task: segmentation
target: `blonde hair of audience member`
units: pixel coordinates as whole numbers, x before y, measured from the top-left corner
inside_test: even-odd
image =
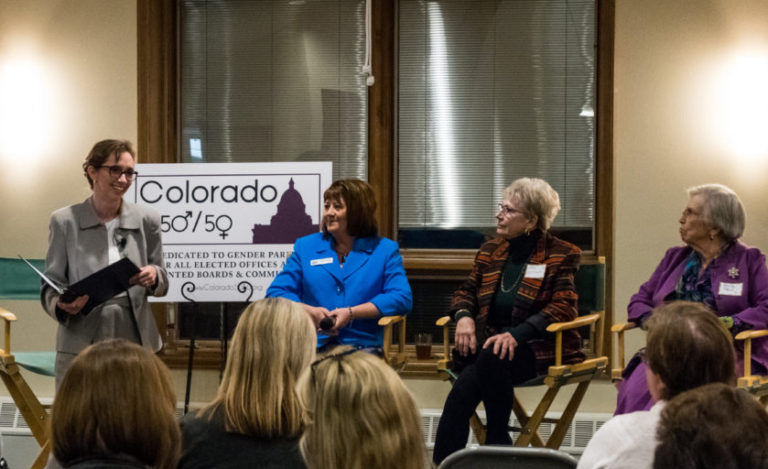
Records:
[[[696,388],[680,394],[668,402],[662,413],[657,432],[658,445],[654,456],[654,469],[674,468],[679,469],[703,469],[707,468],[730,469],[768,469],[768,415],[764,407],[752,396],[745,391],[722,383],[715,383]]]
[[[65,466],[79,459],[92,458],[112,458],[126,455],[154,468],[175,468],[180,449],[180,430],[175,414],[176,400],[168,369],[156,355],[138,345],[121,339],[110,339],[87,347],[74,359],[57,392],[51,415],[51,431],[54,457]]]
[[[212,420],[216,411],[223,411],[226,430],[246,435],[268,439],[298,437],[304,429],[303,418],[303,408],[296,390],[297,380],[315,357],[316,333],[311,321],[299,304],[283,298],[267,298],[255,302],[248,306],[242,314],[234,332],[226,366],[216,398],[201,412],[201,416],[207,416]]]
[[[414,400],[397,374],[378,357],[347,347],[337,347],[324,357],[315,362],[301,380],[300,388],[308,409],[308,427],[301,441],[301,449],[308,466],[313,469],[333,469],[337,468],[354,469],[422,469],[428,466],[427,453],[421,430],[421,419]]]

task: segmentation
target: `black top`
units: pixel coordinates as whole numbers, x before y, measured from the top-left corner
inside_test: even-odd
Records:
[[[266,440],[226,431],[220,411],[209,422],[208,417],[198,418],[196,413],[191,412],[181,419],[182,445],[182,454],[178,469],[209,468],[224,468],[228,469],[253,468],[306,469],[298,445],[299,439],[282,439]]]
[[[523,234],[509,240],[509,255],[502,271],[502,276],[490,307],[488,323],[496,329],[511,333],[518,343],[525,343],[536,335],[536,331],[534,327],[525,322],[521,324],[512,324],[510,312],[514,305],[519,287],[526,269],[526,265],[536,247],[538,238],[535,233]]]

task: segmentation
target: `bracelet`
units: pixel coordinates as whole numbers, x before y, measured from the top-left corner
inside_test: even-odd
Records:
[[[354,319],[353,311],[351,306],[348,306],[349,318],[350,318],[348,324],[351,324]]]
[[[470,311],[466,309],[459,309],[454,315],[454,321],[457,322],[464,317],[472,317],[472,315]]]

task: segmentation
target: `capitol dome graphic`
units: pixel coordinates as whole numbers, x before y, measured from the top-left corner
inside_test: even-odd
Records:
[[[297,238],[319,231],[319,224],[312,224],[311,216],[306,213],[306,206],[301,195],[294,187],[294,182],[292,177],[289,182],[289,187],[282,195],[277,207],[277,213],[272,217],[268,225],[255,224],[252,230],[253,234],[253,244],[293,244]]]

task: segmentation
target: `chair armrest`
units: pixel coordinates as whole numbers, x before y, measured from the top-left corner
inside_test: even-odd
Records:
[[[444,316],[439,318],[436,322],[437,327],[442,327],[451,323],[452,321],[450,316]]]
[[[402,315],[397,315],[393,316],[384,316],[378,319],[378,325],[384,328],[383,334],[382,351],[385,360],[390,366],[399,367],[405,363],[406,320],[406,316]],[[400,324],[398,338],[398,352],[393,358],[391,354],[392,334],[392,329],[395,324]]]
[[[10,329],[11,323],[17,320],[16,316],[12,313],[4,308],[0,307],[0,318],[2,318],[4,322],[4,326],[5,346],[4,350],[0,350],[3,355],[11,355],[11,350]]]
[[[625,323],[615,324],[611,327],[611,332],[616,333],[623,332],[639,327],[633,322],[629,322]]]
[[[378,324],[379,326],[384,327],[396,324],[405,320],[405,316],[401,315],[397,315],[393,316],[384,316],[379,319]]]
[[[450,327],[452,320],[450,316],[443,316],[436,321],[436,325],[443,328],[443,336],[442,359],[438,360],[438,369],[444,369],[449,368],[452,360],[450,338]]]
[[[16,321],[17,319],[16,315],[12,313],[4,308],[0,307],[0,318],[2,318],[6,323]]]
[[[599,314],[591,314],[589,315],[581,316],[571,321],[563,322],[552,323],[547,326],[546,330],[549,332],[559,332],[564,330],[568,330],[578,328],[596,323],[600,319],[601,315]]]
[[[735,340],[739,340],[744,341],[744,378],[749,378],[752,376],[751,371],[751,357],[752,339],[768,336],[768,330],[747,330],[739,333],[735,336]]]
[[[620,380],[623,371],[625,367],[625,343],[624,332],[638,328],[637,324],[633,322],[627,322],[625,323],[614,324],[611,328],[611,332],[617,334],[617,358],[616,363],[618,365],[611,370],[611,379],[615,381]]]
[[[739,333],[735,336],[735,340],[745,340],[749,339],[749,340],[766,336],[768,336],[768,330],[747,330]]]
[[[578,328],[596,323],[601,318],[601,314],[597,313],[578,317],[572,321],[553,323],[547,326],[546,331],[555,333],[555,366],[562,366],[562,331]]]

